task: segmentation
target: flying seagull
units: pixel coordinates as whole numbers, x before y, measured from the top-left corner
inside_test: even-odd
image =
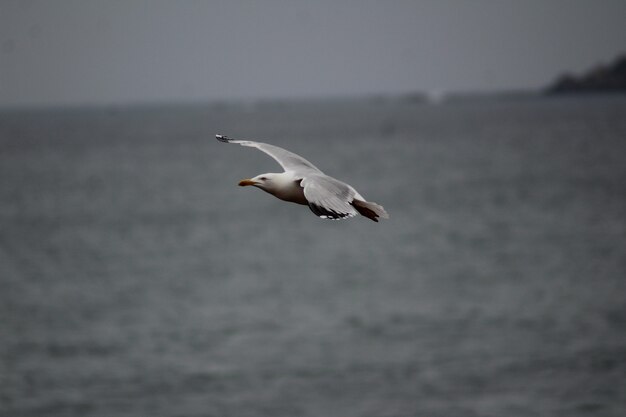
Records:
[[[389,218],[388,214],[383,207],[375,203],[367,201],[351,186],[325,174],[310,162],[298,155],[277,146],[259,142],[243,140],[235,140],[219,134],[215,137],[220,142],[239,144],[243,146],[254,147],[269,155],[285,170],[281,173],[271,173],[261,174],[253,178],[241,180],[238,186],[254,186],[282,200],[304,205],[308,205],[313,213],[323,219],[337,220],[352,217],[360,214],[378,223],[378,218]]]

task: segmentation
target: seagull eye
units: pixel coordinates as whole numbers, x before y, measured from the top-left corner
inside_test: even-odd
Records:
[[[261,178],[259,179],[264,181],[268,179],[265,177],[259,177]]]

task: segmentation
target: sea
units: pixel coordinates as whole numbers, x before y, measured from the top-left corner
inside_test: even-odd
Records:
[[[625,416],[626,412],[626,95],[594,96],[490,96],[428,102],[410,97],[394,97],[12,109],[0,110],[0,415],[10,417],[408,417]],[[271,158],[255,149],[217,142],[214,134],[272,143],[304,156],[327,174],[353,185],[365,198],[383,205],[391,216],[377,224],[363,217],[340,221],[320,220],[305,206],[283,202],[257,189],[237,187],[240,179],[282,170]]]

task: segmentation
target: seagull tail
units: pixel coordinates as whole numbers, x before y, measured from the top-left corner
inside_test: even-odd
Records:
[[[362,215],[374,221],[374,222],[378,222],[378,217],[388,219],[389,215],[382,206],[372,202],[365,201],[354,199],[352,202],[352,204],[357,211]]]

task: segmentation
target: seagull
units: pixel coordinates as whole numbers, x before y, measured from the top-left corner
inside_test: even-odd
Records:
[[[377,223],[379,218],[390,218],[383,206],[365,200],[353,187],[332,177],[325,174],[310,162],[298,155],[282,148],[265,143],[246,140],[236,140],[217,133],[216,138],[219,142],[238,144],[244,146],[256,148],[273,158],[285,171],[281,173],[265,173],[249,179],[244,179],[239,182],[238,186],[254,186],[282,200],[308,206],[314,214],[323,219],[339,220],[353,217],[360,214]]]

